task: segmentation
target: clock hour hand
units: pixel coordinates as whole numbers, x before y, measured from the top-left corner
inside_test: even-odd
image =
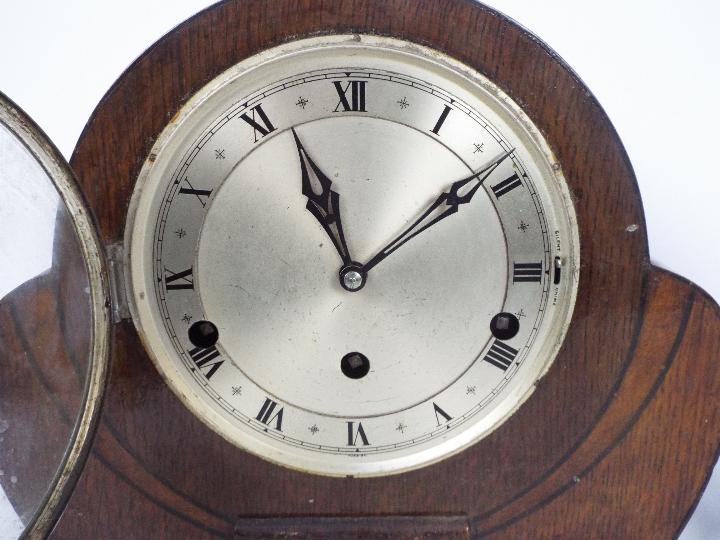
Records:
[[[447,191],[440,194],[433,204],[411,225],[402,233],[387,245],[362,267],[365,274],[371,269],[411,239],[438,222],[458,211],[459,205],[469,203],[484,182],[504,160],[514,152],[514,148],[500,155],[477,172],[470,176],[453,183]],[[472,181],[476,181],[475,185],[468,186]]]
[[[302,192],[308,199],[306,207],[323,227],[335,246],[345,266],[350,265],[352,261],[345,239],[340,218],[339,197],[338,193],[332,190],[332,181],[326,176],[309,156],[301,142],[294,128],[292,132],[299,152],[302,176]]]

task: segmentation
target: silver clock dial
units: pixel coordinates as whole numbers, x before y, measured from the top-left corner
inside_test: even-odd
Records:
[[[247,60],[218,78],[193,97],[159,139],[143,168],[133,199],[127,233],[133,315],[148,350],[171,387],[202,420],[236,445],[283,465],[315,473],[337,475],[376,475],[403,471],[442,459],[481,439],[517,409],[552,362],[570,318],[576,291],[579,246],[574,215],[560,170],[545,142],[523,112],[485,78],[439,54],[401,41],[363,36],[341,36],[298,41]]]

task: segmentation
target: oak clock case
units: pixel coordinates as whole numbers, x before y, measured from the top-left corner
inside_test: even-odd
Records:
[[[135,62],[98,104],[71,161],[89,210],[62,174],[45,181],[68,206],[55,225],[57,271],[18,290],[17,306],[3,299],[4,331],[22,359],[48,341],[66,362],[74,398],[47,400],[54,455],[26,506],[37,535],[50,528],[54,537],[247,537],[415,538],[669,537],[678,534],[705,484],[718,450],[718,434],[705,428],[718,421],[720,318],[717,305],[696,287],[649,264],[640,199],[631,168],[612,126],[586,87],[539,40],[501,15],[475,2],[445,1],[339,3],[278,1],[219,3],[169,33]],[[109,262],[107,272],[87,222],[93,213]],[[24,363],[39,385],[31,399],[41,400],[44,365]],[[105,365],[109,370],[102,411],[94,427]],[[99,344],[111,325],[110,362]],[[92,320],[93,332],[72,332]],[[35,445],[39,435],[28,432],[24,443]],[[382,365],[386,349],[398,362]],[[372,404],[362,388],[382,399]]]

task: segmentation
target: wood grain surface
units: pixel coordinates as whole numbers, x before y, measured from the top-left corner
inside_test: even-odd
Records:
[[[574,73],[532,35],[491,10],[469,0],[250,0],[223,2],[203,12],[166,35],[124,73],[96,109],[73,155],[72,165],[95,214],[105,243],[122,241],[128,202],[140,167],[162,129],[192,93],[221,72],[254,53],[289,40],[322,33],[368,33],[394,36],[442,50],[487,75],[522,106],[551,144],[568,182],[578,214],[582,264],[577,304],[568,336],[553,366],[528,402],[493,434],[457,456],[421,470],[385,478],[333,479],[290,471],[248,455],[217,436],[186,410],[160,379],[129,320],[116,325],[105,406],[92,451],[73,496],[53,533],[54,538],[164,538],[247,537],[253,526],[266,527],[257,537],[319,536],[324,523],[329,538],[336,525],[347,536],[401,538],[403,533],[443,538],[455,534],[494,538],[671,538],[677,533],[698,497],[717,454],[719,409],[720,313],[716,304],[694,286],[649,265],[642,209],[633,173],[618,137],[596,100]],[[402,516],[424,516],[423,528]],[[382,533],[381,517],[392,518],[387,534]]]

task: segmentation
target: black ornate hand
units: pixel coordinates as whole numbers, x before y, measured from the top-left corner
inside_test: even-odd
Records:
[[[375,266],[408,241],[436,223],[458,211],[459,205],[469,203],[482,184],[503,161],[514,152],[514,148],[498,157],[473,175],[453,183],[447,192],[443,192],[427,210],[409,227],[379,252],[361,268],[365,275]],[[477,184],[461,195],[460,193],[472,180],[477,180]]]
[[[339,194],[331,189],[332,181],[326,176],[309,156],[303,146],[294,128],[292,132],[299,152],[302,175],[302,192],[308,199],[306,209],[311,212],[323,227],[335,246],[345,266],[350,265],[352,261],[345,240],[340,217]]]

